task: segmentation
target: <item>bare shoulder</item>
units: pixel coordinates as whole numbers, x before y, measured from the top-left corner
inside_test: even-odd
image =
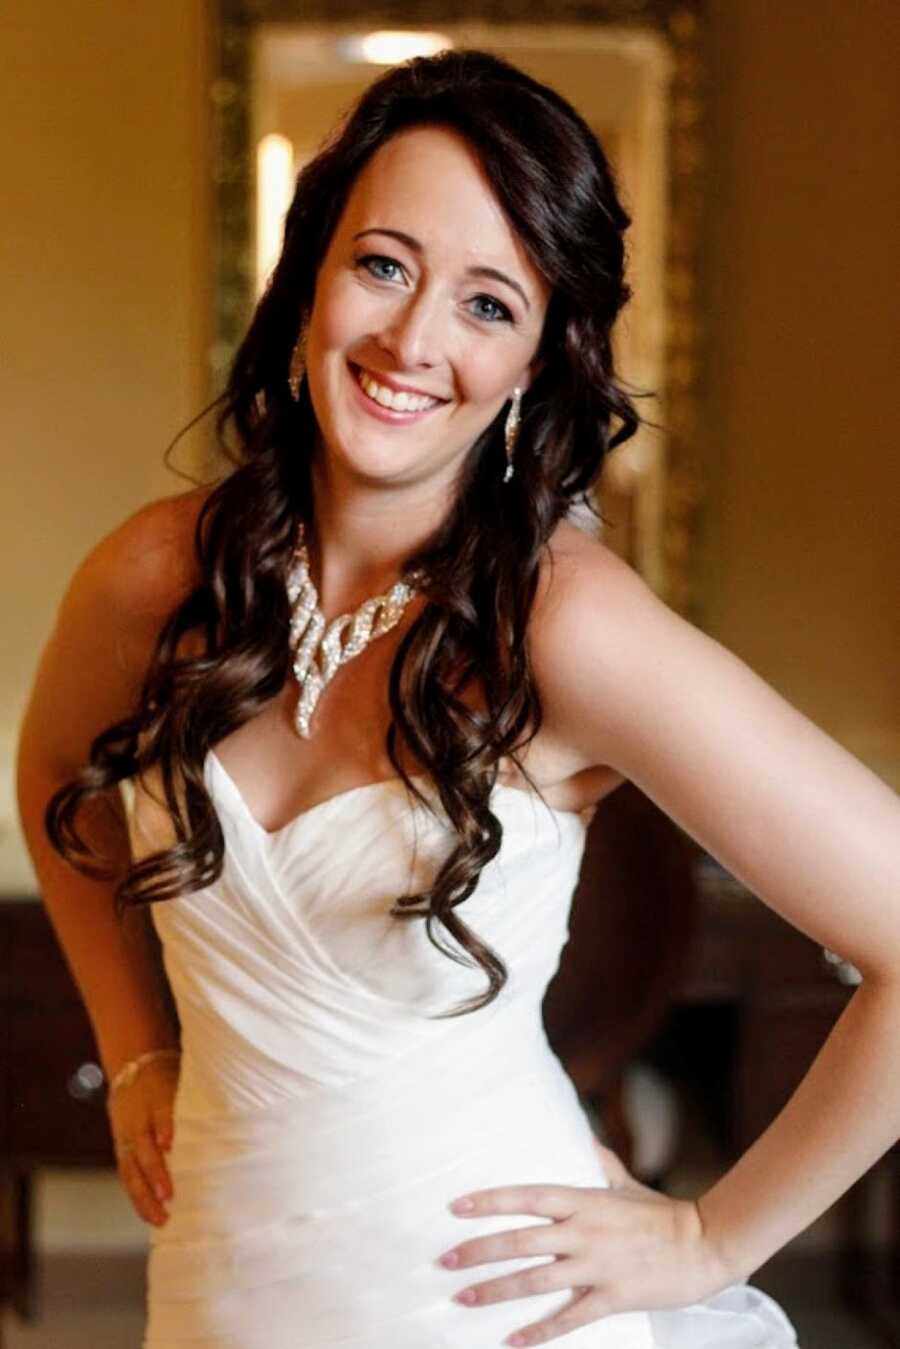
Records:
[[[135,512],[91,548],[70,579],[40,659],[22,727],[20,757],[23,763],[64,778],[85,761],[93,737],[102,729],[131,713],[162,625],[199,580],[193,545],[194,527],[208,488],[154,501]],[[64,718],[57,715],[60,707],[67,709]]]
[[[647,649],[648,632],[654,631],[658,642],[667,623],[680,621],[656,596],[640,575],[600,540],[564,520],[552,535],[542,564],[529,635],[529,655],[544,709],[546,737],[585,768],[598,764],[597,737],[584,737],[583,713],[586,704],[592,705],[594,730],[603,723],[603,705],[619,703],[619,681],[627,680],[631,659]]]
[[[537,605],[542,620],[572,604],[598,586],[612,590],[622,590],[635,595],[643,590],[650,594],[649,588],[638,573],[598,538],[564,519],[556,526],[542,561]]]
[[[197,584],[199,577],[194,547],[194,533],[199,512],[211,489],[205,487],[152,501],[141,507],[100,540],[87,555],[72,579],[70,590],[88,589],[96,600],[110,604],[117,613],[128,616],[137,624],[157,624]]]

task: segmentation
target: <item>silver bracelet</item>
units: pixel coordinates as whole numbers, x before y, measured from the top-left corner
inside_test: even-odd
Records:
[[[181,1049],[170,1047],[157,1049],[145,1052],[126,1062],[109,1082],[108,1094],[111,1095],[120,1088],[131,1084],[143,1067],[153,1061],[168,1057],[180,1057]]]

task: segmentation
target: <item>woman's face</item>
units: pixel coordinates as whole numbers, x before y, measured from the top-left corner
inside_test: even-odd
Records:
[[[307,336],[306,361],[310,395],[327,456],[369,481],[400,484],[448,476],[517,388],[528,388],[550,291],[509,225],[470,143],[449,128],[427,126],[403,130],[380,147],[358,176],[318,274]]]

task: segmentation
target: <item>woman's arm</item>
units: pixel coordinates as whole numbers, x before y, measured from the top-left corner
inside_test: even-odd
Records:
[[[128,1060],[148,1049],[176,1044],[176,1030],[165,1008],[156,962],[141,922],[120,923],[113,908],[114,881],[91,880],[67,864],[49,844],[42,819],[50,795],[86,763],[91,741],[103,728],[131,713],[160,623],[185,589],[183,498],[150,504],[94,547],[71,580],[40,661],[21,729],[18,748],[17,781],[20,818],[43,900],[90,1017],[107,1080]],[[97,800],[84,810],[84,834],[97,848],[123,868],[128,859],[128,840],[118,792]]]
[[[708,1239],[736,1275],[748,1275],[831,1205],[900,1135],[900,804],[887,785],[782,698],[729,651],[666,608],[635,573],[604,547],[593,543],[557,563],[556,573],[542,597],[531,653],[548,725],[588,763],[609,764],[629,778],[773,909],[817,942],[853,962],[865,977],[791,1100],[737,1164],[698,1203]]]

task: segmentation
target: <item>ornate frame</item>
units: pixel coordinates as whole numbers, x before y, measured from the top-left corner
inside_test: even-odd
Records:
[[[695,619],[697,602],[694,571],[704,482],[698,445],[701,331],[697,297],[704,194],[707,61],[705,0],[439,0],[302,0],[210,0],[212,51],[211,80],[213,339],[207,358],[211,398],[219,390],[224,369],[247,324],[253,296],[252,220],[251,77],[253,29],[262,23],[298,23],[304,26],[437,27],[468,23],[493,26],[584,24],[653,31],[664,39],[671,57],[666,145],[668,165],[667,232],[664,279],[667,322],[664,337],[664,421],[666,452],[660,531],[662,574],[654,586],[672,608]]]

